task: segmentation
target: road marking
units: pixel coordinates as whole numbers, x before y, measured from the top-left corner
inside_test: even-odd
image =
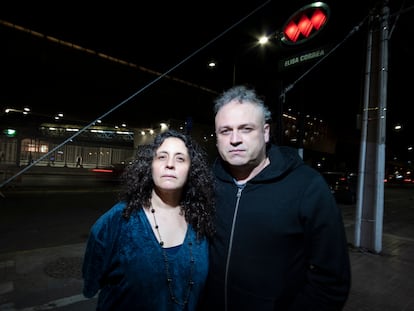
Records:
[[[3,295],[14,290],[14,283],[10,281],[5,281],[7,282],[1,282],[0,285],[0,295]],[[13,260],[7,260],[5,261],[1,261],[0,264],[0,269],[4,269],[14,267],[15,265],[15,261]],[[0,310],[2,310],[1,307],[0,305]]]
[[[24,309],[17,309],[12,305],[0,305],[0,310],[5,311],[36,311],[51,310],[62,307],[77,303],[83,301],[90,300],[90,298],[86,298],[81,294],[73,296],[63,298],[48,302],[48,303],[41,305],[23,308]]]
[[[14,283],[12,282],[2,282],[4,283],[0,283],[0,295],[3,295],[14,290]]]

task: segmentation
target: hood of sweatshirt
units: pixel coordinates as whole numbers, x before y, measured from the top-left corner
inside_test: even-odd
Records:
[[[270,145],[267,151],[267,155],[270,161],[270,164],[264,168],[261,172],[249,181],[252,183],[260,182],[261,183],[281,178],[304,163],[302,159],[299,155],[297,149],[287,146],[282,146]],[[224,182],[233,182],[233,178],[227,168],[229,166],[221,158],[217,158],[213,164],[213,170],[217,178]]]

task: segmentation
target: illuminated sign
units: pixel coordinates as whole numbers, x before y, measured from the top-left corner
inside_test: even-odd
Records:
[[[279,63],[279,70],[283,70],[288,69],[297,65],[299,65],[313,61],[319,59],[324,56],[329,52],[329,48],[328,47],[324,47],[314,50],[310,51],[306,51],[298,55],[295,55],[285,59],[280,60]]]
[[[8,128],[10,129],[6,129],[2,132],[8,137],[15,137],[16,135],[17,134],[15,129],[12,129]]]
[[[282,42],[292,45],[300,44],[309,40],[322,31],[326,25],[328,21],[329,17],[329,7],[325,3],[321,2],[316,2],[301,8],[291,16],[283,27],[283,31]]]

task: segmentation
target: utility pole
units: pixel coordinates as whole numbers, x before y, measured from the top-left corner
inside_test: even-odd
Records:
[[[382,250],[382,239],[384,199],[385,153],[387,85],[388,69],[389,9],[387,5],[388,1],[384,0],[381,7],[370,13],[369,27],[367,44],[366,71],[364,93],[364,102],[362,116],[359,174],[359,178],[357,196],[354,246],[365,248],[379,254]]]

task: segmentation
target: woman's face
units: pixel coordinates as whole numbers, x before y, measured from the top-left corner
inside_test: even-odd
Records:
[[[156,151],[156,154],[153,160],[152,167],[152,175],[155,186],[160,189],[165,190],[178,190],[183,188],[187,180],[188,175],[191,162],[187,148],[181,139],[173,137],[169,137],[164,141]]]

